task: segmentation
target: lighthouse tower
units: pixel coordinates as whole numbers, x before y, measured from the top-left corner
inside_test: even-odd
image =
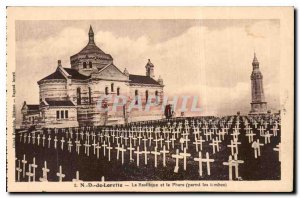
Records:
[[[263,76],[259,69],[259,63],[255,53],[254,52],[254,56],[252,64],[253,68],[253,70],[251,76],[251,87],[252,95],[251,110],[249,114],[255,115],[258,114],[266,114],[267,112],[267,103],[265,100],[263,85]]]

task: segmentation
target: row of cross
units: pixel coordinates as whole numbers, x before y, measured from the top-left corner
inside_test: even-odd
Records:
[[[154,159],[154,166],[157,167],[158,161],[158,157],[162,155],[162,163],[165,168],[167,165],[166,161],[167,155],[175,160],[174,172],[178,174],[180,166],[180,161],[183,160],[183,170],[187,170],[187,160],[191,158],[194,161],[198,163],[199,171],[199,176],[203,176],[203,163],[206,163],[207,175],[211,175],[210,164],[216,160],[210,158],[210,153],[214,154],[220,151],[220,148],[226,137],[231,137],[230,144],[226,146],[230,149],[231,154],[223,165],[228,166],[229,180],[233,180],[233,168],[235,168],[235,176],[239,180],[238,165],[245,162],[238,159],[238,145],[240,145],[239,139],[241,127],[241,123],[244,123],[246,133],[242,135],[248,136],[248,141],[253,149],[254,157],[257,158],[261,156],[261,147],[265,145],[260,142],[258,137],[254,142],[254,136],[260,137],[264,137],[266,145],[271,142],[271,137],[278,135],[280,120],[275,118],[269,120],[268,122],[261,118],[237,117],[233,127],[234,116],[230,116],[222,119],[198,119],[178,121],[179,120],[169,121],[155,126],[148,124],[139,124],[117,128],[107,127],[97,131],[94,127],[87,127],[63,129],[54,129],[54,139],[51,129],[46,130],[46,134],[42,131],[36,131],[31,133],[25,132],[19,133],[19,142],[36,145],[44,147],[64,150],[65,146],[70,153],[74,150],[79,155],[81,152],[81,148],[84,149],[84,154],[90,156],[90,148],[92,147],[94,155],[99,159],[100,153],[110,161],[112,157],[111,150],[116,150],[116,160],[120,159],[123,165],[125,159],[124,154],[129,151],[129,162],[136,161],[136,165],[140,167],[140,155],[144,155],[144,164],[147,165],[148,161],[148,155],[153,155]],[[205,157],[202,156],[203,146],[206,142],[213,149],[209,152],[205,152]],[[279,162],[281,159],[280,144],[273,150],[279,152]],[[25,168],[25,159],[22,159],[23,169]],[[191,157],[194,150],[198,156]],[[152,151],[150,150],[151,146],[155,147]],[[254,130],[259,131],[257,135]],[[272,130],[272,134],[268,131]],[[34,167],[30,165],[30,169]],[[72,149],[73,145],[76,148]]]

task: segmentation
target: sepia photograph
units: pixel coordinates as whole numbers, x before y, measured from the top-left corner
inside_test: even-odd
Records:
[[[294,11],[292,7],[188,7],[177,8],[149,7],[8,7],[7,12],[7,159],[8,192],[157,192],[250,192],[288,192],[293,191],[294,91]]]

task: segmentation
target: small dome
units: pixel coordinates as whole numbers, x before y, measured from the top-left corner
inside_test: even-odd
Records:
[[[146,65],[146,67],[151,66],[149,67],[154,67],[154,66],[150,59],[148,59],[148,61]]]

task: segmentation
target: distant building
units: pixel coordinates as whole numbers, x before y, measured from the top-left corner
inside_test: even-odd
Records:
[[[253,69],[251,76],[251,87],[252,95],[251,110],[249,114],[253,115],[260,114],[266,114],[267,112],[267,103],[265,100],[263,85],[263,76],[260,70],[259,69],[259,63],[255,53],[254,54],[254,58],[252,63]]]
[[[63,67],[59,59],[57,68],[53,73],[38,81],[39,89],[39,96],[40,100],[38,105],[27,105],[25,101],[22,109],[23,119],[22,124],[22,128],[27,128],[34,124],[40,127],[55,127],[60,128],[65,127],[88,126],[94,126],[120,124],[135,121],[158,119],[162,118],[163,114],[161,110],[161,106],[163,95],[163,82],[162,77],[155,81],[154,74],[154,65],[149,59],[145,67],[146,71],[146,76],[129,74],[126,68],[123,73],[114,65],[112,56],[103,52],[94,42],[94,33],[91,26],[88,35],[89,39],[88,44],[78,53],[70,57],[71,68]],[[99,111],[99,106],[104,107],[111,107],[112,103],[108,98],[111,96],[121,96],[127,96],[127,102],[121,107],[119,111]],[[128,110],[130,104],[134,100],[135,103],[142,103],[143,107],[148,101],[151,95],[157,101],[157,105],[153,107],[148,112],[137,109]],[[106,98],[99,104],[99,98]]]

